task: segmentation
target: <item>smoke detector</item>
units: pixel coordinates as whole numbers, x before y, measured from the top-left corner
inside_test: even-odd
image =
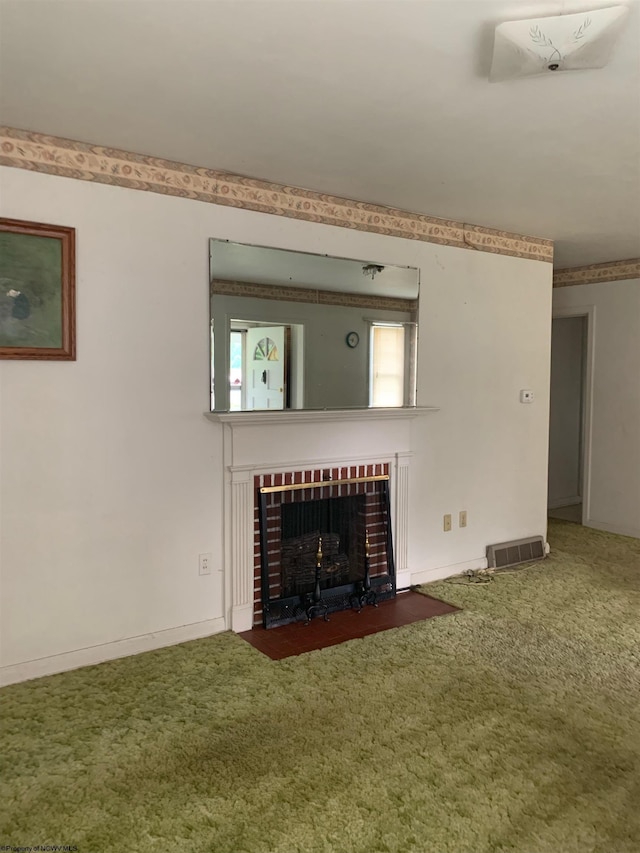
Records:
[[[562,71],[591,69],[604,67],[610,59],[615,42],[624,24],[628,11],[626,6],[618,5],[602,9],[573,14],[502,23],[496,27],[493,60],[489,80],[493,82],[499,82],[507,79],[556,73]]]

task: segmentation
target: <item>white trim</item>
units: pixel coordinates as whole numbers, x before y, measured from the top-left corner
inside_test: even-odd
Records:
[[[623,526],[601,522],[588,518],[582,522],[585,526],[606,532],[632,537],[640,539],[640,528]]]
[[[470,570],[483,569],[487,568],[488,564],[486,556],[455,564],[423,570],[411,573],[411,584],[415,585],[429,583],[435,581],[462,574]]]
[[[414,418],[423,414],[440,411],[438,407],[407,407],[405,408],[376,408],[333,410],[289,410],[267,411],[229,412],[205,412],[204,416],[213,422],[229,424],[234,426],[270,424],[279,425],[285,423],[301,423],[308,422],[317,423],[335,421],[398,419]]]
[[[377,453],[367,456],[358,456],[356,463],[353,456],[343,457],[328,457],[324,459],[315,459],[310,461],[306,458],[302,460],[290,461],[286,463],[273,463],[234,465],[229,466],[228,471],[235,472],[249,471],[252,476],[277,471],[277,473],[285,473],[308,470],[314,470],[329,467],[349,467],[347,466],[387,463],[391,465],[397,456],[413,457],[413,451],[405,451],[401,453],[392,451]]]
[[[582,503],[582,496],[570,496],[556,499],[548,502],[548,509],[556,509],[565,507],[574,506]]]
[[[254,620],[254,607],[253,596],[250,605],[233,605],[230,618],[231,622],[231,630],[235,633],[241,633],[252,629]]]
[[[410,464],[413,453],[410,451],[396,453],[394,478],[393,482],[392,525],[396,580],[396,589],[410,588],[411,582],[411,575],[409,567],[409,548]]]
[[[0,687],[11,684],[125,657],[213,635],[225,630],[224,618],[214,619],[150,633],[134,637],[16,664],[0,667]]]
[[[407,591],[411,588],[412,584],[412,578],[411,573],[408,569],[407,571],[396,571],[396,590],[399,594],[399,592]]]
[[[587,520],[590,516],[591,488],[592,437],[594,368],[595,348],[596,320],[596,309],[594,305],[553,308],[552,319],[579,317],[586,317],[587,331],[587,344],[585,356],[586,363],[585,367],[583,413],[583,448],[582,471],[582,524],[588,526]]]
[[[223,582],[223,611],[225,622],[225,629],[229,630],[232,623],[232,608],[233,604],[232,591],[232,550],[229,532],[231,525],[231,483],[232,477],[231,464],[233,460],[233,429],[231,425],[222,425],[222,454],[223,468],[220,486],[222,490],[222,530],[224,563]]]

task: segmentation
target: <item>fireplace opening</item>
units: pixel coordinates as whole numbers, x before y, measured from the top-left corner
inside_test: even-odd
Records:
[[[389,501],[389,476],[384,475],[259,488],[259,500],[262,624],[268,628],[317,615],[350,608],[360,609],[365,603],[373,603],[395,595],[395,583]]]
[[[282,597],[311,594],[314,590],[318,548],[320,541],[322,554],[319,575],[321,589],[329,589],[349,583],[354,583],[363,576],[363,555],[362,546],[364,542],[366,519],[366,495],[354,495],[350,496],[285,504],[281,504],[281,555]]]

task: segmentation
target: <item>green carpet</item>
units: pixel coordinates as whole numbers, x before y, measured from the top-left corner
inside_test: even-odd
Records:
[[[1,692],[3,729],[0,845],[69,844],[82,853],[307,853],[507,853],[637,853],[640,849],[640,542],[555,521],[549,533],[553,551],[550,559],[484,585],[431,584],[427,591],[463,607],[464,611],[274,663],[231,633],[7,688]]]

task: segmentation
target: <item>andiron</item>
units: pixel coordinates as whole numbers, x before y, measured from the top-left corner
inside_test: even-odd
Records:
[[[322,601],[320,583],[320,575],[323,555],[322,550],[322,537],[318,537],[318,549],[316,555],[315,581],[314,590],[311,597],[311,600],[305,611],[306,615],[305,625],[308,625],[316,613],[322,613],[325,622],[329,622],[327,604]]]

